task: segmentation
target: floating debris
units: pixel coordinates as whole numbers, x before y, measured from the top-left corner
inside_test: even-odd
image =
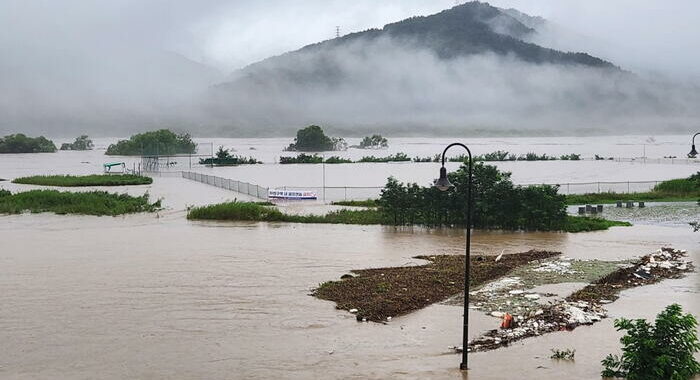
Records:
[[[571,269],[572,264],[571,261],[566,260],[558,260],[556,261],[547,262],[542,264],[538,267],[533,269],[533,271],[538,272],[542,272],[562,274],[573,274],[578,273]]]
[[[488,293],[495,292],[507,289],[522,284],[522,283],[519,277],[503,277],[502,279],[487,284],[480,289],[469,294],[474,295],[481,293]]]
[[[505,324],[505,316],[510,316],[509,311],[500,310],[491,312],[490,315],[504,319],[500,329],[491,330],[469,343],[468,351],[486,351],[506,346],[513,342],[529,337],[557,331],[570,331],[581,325],[591,325],[607,317],[607,312],[602,305],[610,303],[617,299],[620,291],[624,289],[651,284],[667,278],[677,278],[692,270],[694,265],[686,259],[684,251],[667,248],[662,248],[656,252],[642,257],[628,265],[621,266],[615,271],[586,286],[564,299],[557,300],[545,306],[539,305],[535,310],[518,306],[523,312],[513,315],[513,321]],[[540,295],[514,292],[505,290],[500,295],[516,300],[528,299],[536,300]],[[518,310],[514,305],[522,305],[522,303],[508,301],[505,305],[513,305],[509,310]],[[498,296],[496,293],[488,296]]]

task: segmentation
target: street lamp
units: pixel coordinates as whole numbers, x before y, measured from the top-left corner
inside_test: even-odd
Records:
[[[692,145],[691,151],[688,153],[688,157],[691,158],[695,158],[698,154],[697,149],[696,151],[695,138],[696,136],[700,135],[700,131],[699,133],[697,133],[693,136]]]
[[[440,169],[440,177],[435,182],[434,186],[442,191],[447,191],[453,187],[447,176],[447,171],[445,167],[446,152],[453,146],[460,146],[467,150],[469,159],[468,164],[467,201],[466,226],[466,248],[465,263],[464,286],[464,300],[463,323],[462,361],[460,365],[460,370],[468,370],[468,333],[469,311],[469,299],[470,257],[470,249],[471,231],[472,223],[471,219],[472,213],[472,180],[473,164],[471,151],[466,145],[459,143],[452,143],[445,148],[442,154],[442,165]]]

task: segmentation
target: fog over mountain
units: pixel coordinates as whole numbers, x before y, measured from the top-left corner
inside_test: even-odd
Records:
[[[161,127],[189,130],[195,135],[248,136],[291,135],[297,128],[310,123],[326,125],[334,133],[354,135],[377,131],[390,135],[551,134],[634,132],[687,132],[700,121],[700,113],[694,105],[700,100],[699,87],[674,71],[662,76],[626,67],[607,55],[596,56],[594,52],[606,52],[606,40],[587,37],[558,23],[511,9],[493,7],[485,3],[471,2],[429,15],[436,9],[420,7],[410,0],[400,9],[377,5],[373,21],[399,16],[384,27],[346,34],[339,38],[299,34],[289,40],[258,46],[255,32],[267,16],[280,21],[279,10],[249,3],[232,14],[226,2],[206,1],[199,6],[175,7],[164,21],[155,22],[156,11],[166,9],[169,3],[108,2],[108,10],[123,15],[127,23],[117,22],[95,6],[85,11],[83,3],[70,1],[54,19],[43,12],[54,6],[44,2],[44,7],[11,1],[15,6],[0,5],[0,11],[11,9],[18,14],[1,16],[11,33],[0,36],[0,134],[23,132],[62,136],[83,133],[106,136],[122,136],[132,132]],[[38,12],[36,18],[21,23],[15,17],[31,10]],[[373,6],[361,1],[347,12],[354,15]],[[328,9],[292,4],[301,9],[325,15]],[[239,29],[229,29],[222,20],[232,18],[242,22]],[[296,50],[290,47],[295,42],[326,40]],[[236,70],[247,61],[262,58],[266,55],[280,54]],[[70,17],[80,17],[79,28],[71,29]],[[223,47],[227,41],[238,48],[238,55]],[[417,13],[428,15],[396,21],[403,17]],[[575,48],[574,44],[592,47],[593,52]],[[53,30],[62,38],[48,38],[47,32]],[[319,26],[308,22],[308,30],[315,31]],[[220,32],[230,30],[230,40]],[[252,21],[253,13],[262,20]]]

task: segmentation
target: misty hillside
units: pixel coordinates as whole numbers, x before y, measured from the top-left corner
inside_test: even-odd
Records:
[[[324,124],[333,131],[350,135],[376,131],[392,134],[469,134],[471,130],[497,134],[503,131],[562,133],[585,131],[600,133],[617,128],[629,130],[653,129],[659,126],[681,128],[697,116],[691,100],[698,98],[695,88],[680,89],[668,84],[647,82],[607,61],[582,52],[563,52],[528,42],[540,37],[538,27],[549,27],[545,19],[530,16],[513,9],[504,10],[479,2],[470,2],[430,16],[412,18],[315,44],[259,62],[233,73],[228,81],[214,87],[205,102],[205,112],[218,134],[247,134],[254,129],[257,135],[290,134],[302,124]]]
[[[524,23],[536,26],[536,20],[545,20],[526,15],[513,9],[504,10],[479,2],[469,2],[430,16],[415,17],[387,25],[380,29],[373,29],[310,45],[294,51],[253,64],[233,75],[236,79],[230,85],[237,86],[236,81],[250,80],[258,84],[265,81],[265,77],[271,75],[277,80],[281,75],[294,82],[334,82],[343,74],[329,55],[359,43],[370,44],[386,40],[406,48],[430,51],[441,59],[453,59],[457,57],[490,53],[505,56],[511,56],[528,63],[575,64],[593,67],[616,69],[613,64],[585,53],[564,52],[542,47],[525,41],[535,30]],[[269,73],[270,68],[280,71],[277,73]]]

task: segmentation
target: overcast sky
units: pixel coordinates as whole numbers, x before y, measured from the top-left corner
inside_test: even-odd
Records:
[[[267,0],[263,1],[221,0],[178,1],[168,0],[106,0],[96,1],[74,0],[3,0],[0,4],[0,25],[4,26],[0,38],[1,54],[9,54],[23,46],[55,51],[63,49],[77,51],[89,59],[92,49],[165,49],[180,53],[194,60],[211,65],[226,73],[252,62],[334,36],[336,24],[345,33],[376,27],[414,15],[427,15],[455,5],[454,0],[344,0]],[[491,4],[503,7],[513,7],[530,14],[542,16],[583,36],[589,36],[618,50],[601,50],[621,65],[673,74],[700,76],[700,66],[696,63],[700,42],[700,24],[696,21],[700,10],[700,2],[696,0],[492,0]]]

